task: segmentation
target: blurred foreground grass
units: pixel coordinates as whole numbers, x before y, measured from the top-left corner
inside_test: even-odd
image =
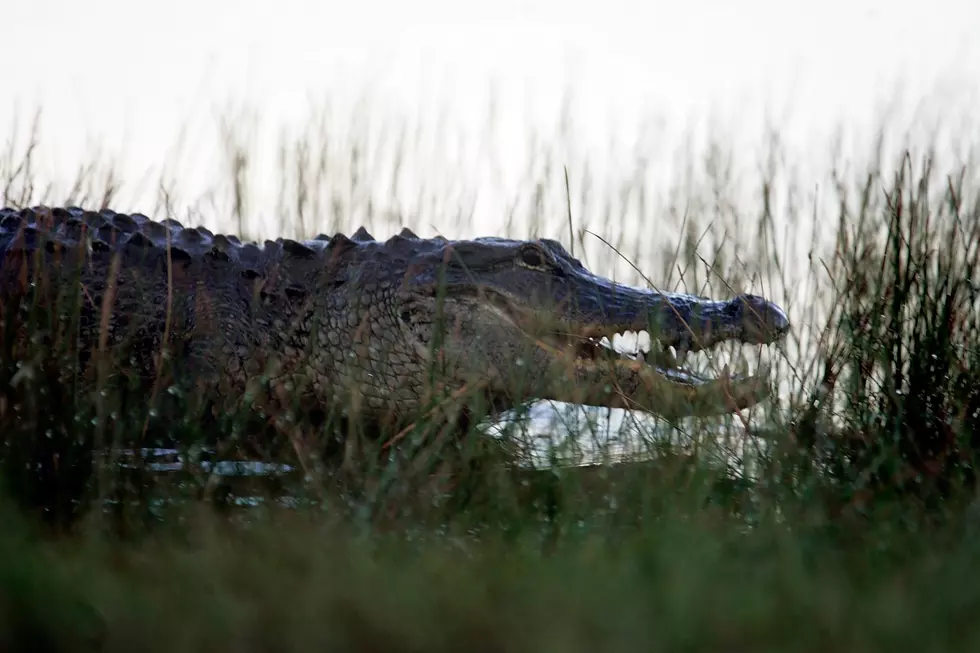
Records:
[[[200,515],[184,539],[156,537],[139,545],[76,541],[40,545],[6,529],[0,539],[4,602],[0,641],[6,650],[70,650],[151,651],[584,651],[695,650],[778,651],[875,650],[970,651],[980,643],[975,617],[977,546],[969,532],[958,538],[880,532],[874,544],[818,529],[766,523],[746,534],[731,518],[681,507],[648,522],[632,535],[584,529],[545,555],[533,536],[504,539],[494,534],[477,541],[433,535],[412,538],[357,535],[297,514],[272,518],[253,529],[217,523],[212,516]]]
[[[308,650],[651,650],[974,650],[980,642],[972,617],[977,607],[974,453],[980,425],[976,272],[980,247],[980,205],[974,164],[936,171],[927,153],[872,154],[866,170],[832,171],[831,207],[797,193],[809,183],[771,167],[763,170],[753,206],[725,198],[723,157],[708,157],[709,191],[675,200],[694,211],[663,208],[680,222],[650,228],[647,190],[625,178],[619,198],[585,198],[589,175],[573,169],[566,197],[561,156],[546,148],[524,197],[514,200],[528,231],[575,242],[592,271],[609,275],[621,262],[586,236],[591,229],[645,271],[661,266],[655,285],[720,297],[748,287],[789,308],[795,331],[782,351],[768,352],[779,391],[767,405],[739,417],[670,424],[624,416],[619,430],[591,419],[545,424],[544,436],[568,435],[547,452],[558,464],[542,470],[524,466],[526,436],[517,428],[440,449],[406,446],[382,461],[367,454],[356,478],[333,476],[328,488],[309,488],[286,447],[260,462],[291,465],[284,474],[220,475],[208,463],[249,457],[234,416],[206,428],[191,420],[155,421],[141,403],[79,396],[58,377],[64,361],[40,345],[31,375],[7,357],[2,362],[0,417],[6,526],[0,535],[0,646],[5,650]],[[406,225],[424,232],[435,217],[381,218],[398,206],[378,207],[371,192],[334,189],[335,177],[363,179],[353,150],[343,171],[311,156],[318,135],[282,147],[280,232],[354,231],[358,214],[379,237]],[[119,205],[117,177],[84,166],[68,192],[57,193],[34,179],[31,147],[0,158],[5,205],[82,204],[197,222],[201,207],[175,209],[173,189],[164,183],[156,207]],[[229,196],[209,218],[235,218],[247,234],[249,153],[228,139]],[[124,459],[121,448],[174,446],[180,465],[150,467],[144,455]],[[463,218],[452,235],[526,235],[510,221],[478,232]],[[567,452],[593,442],[592,466],[569,466]],[[717,368],[745,352],[725,352],[697,363]],[[640,221],[616,220],[630,206]],[[609,442],[616,442],[618,464],[610,464]],[[466,212],[442,212],[443,225]],[[109,440],[120,446],[106,451],[92,445]]]

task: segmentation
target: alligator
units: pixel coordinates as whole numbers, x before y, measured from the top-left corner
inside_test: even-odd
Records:
[[[393,426],[411,423],[448,397],[475,397],[498,414],[535,398],[636,410],[672,418],[735,412],[764,400],[770,391],[767,375],[703,377],[681,367],[686,354],[730,341],[769,345],[785,335],[790,325],[784,310],[761,297],[744,293],[723,301],[634,287],[594,275],[554,240],[420,238],[407,228],[382,243],[361,227],[350,237],[339,233],[302,242],[282,237],[262,244],[136,213],[42,206],[0,209],[0,310],[9,313],[8,300],[45,288],[50,299],[60,292],[78,303],[77,344],[80,376],[92,379],[98,352],[129,344],[126,357],[110,357],[113,372],[137,375],[154,388],[187,381],[195,395],[216,401],[211,410],[248,406],[269,415],[338,410],[345,416]],[[617,333],[645,331],[651,335],[650,352],[619,353],[608,346]],[[162,363],[182,361],[171,374]]]

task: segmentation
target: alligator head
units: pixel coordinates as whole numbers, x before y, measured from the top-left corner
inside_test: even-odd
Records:
[[[527,395],[573,403],[636,409],[671,417],[719,414],[739,410],[763,400],[770,393],[765,371],[745,379],[724,374],[710,380],[680,366],[687,354],[728,341],[768,345],[782,337],[789,329],[788,317],[778,306],[760,297],[745,294],[720,302],[680,293],[664,293],[617,283],[591,273],[555,240],[520,241],[494,238],[463,241],[420,241],[443,244],[413,256],[400,297],[403,336],[422,354],[433,352],[434,316],[440,315],[443,327],[440,350],[458,370],[489,383],[491,393],[512,403],[516,384]],[[626,332],[650,334],[651,350],[646,356],[618,353],[608,346],[617,335]]]

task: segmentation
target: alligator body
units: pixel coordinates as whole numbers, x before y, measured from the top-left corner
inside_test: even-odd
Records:
[[[182,378],[226,408],[245,402],[270,414],[298,409],[334,411],[380,423],[404,423],[420,416],[441,396],[460,396],[471,391],[497,411],[536,398],[640,410],[672,417],[729,413],[764,400],[770,387],[766,377],[704,379],[683,369],[663,350],[694,351],[728,340],[769,344],[787,332],[790,324],[781,308],[751,294],[720,301],[625,286],[590,273],[556,241],[482,238],[472,240],[422,239],[406,229],[382,243],[361,229],[349,238],[341,233],[304,242],[284,239],[257,244],[168,220],[156,222],[141,214],[40,207],[0,210],[0,290],[5,302],[33,290],[67,293],[79,306],[77,341],[82,376],[92,374],[94,352],[131,345],[112,371],[166,385]],[[648,331],[654,344],[647,357],[617,354],[599,341],[627,331]],[[163,359],[182,361],[174,378],[156,368]]]

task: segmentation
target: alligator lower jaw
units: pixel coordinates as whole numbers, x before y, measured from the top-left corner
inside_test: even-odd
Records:
[[[672,348],[652,346],[645,356],[639,346],[632,352],[617,351],[606,337],[600,340],[593,332],[589,337],[573,338],[555,334],[537,341],[538,346],[548,351],[560,370],[562,365],[577,379],[576,387],[570,387],[568,381],[552,390],[553,398],[588,404],[634,409],[669,417],[720,415],[737,411],[760,402],[769,397],[770,389],[767,370],[760,370],[756,375],[744,377],[729,374],[726,368],[718,378],[707,378],[680,366]],[[686,358],[686,352],[682,352],[680,359]]]

